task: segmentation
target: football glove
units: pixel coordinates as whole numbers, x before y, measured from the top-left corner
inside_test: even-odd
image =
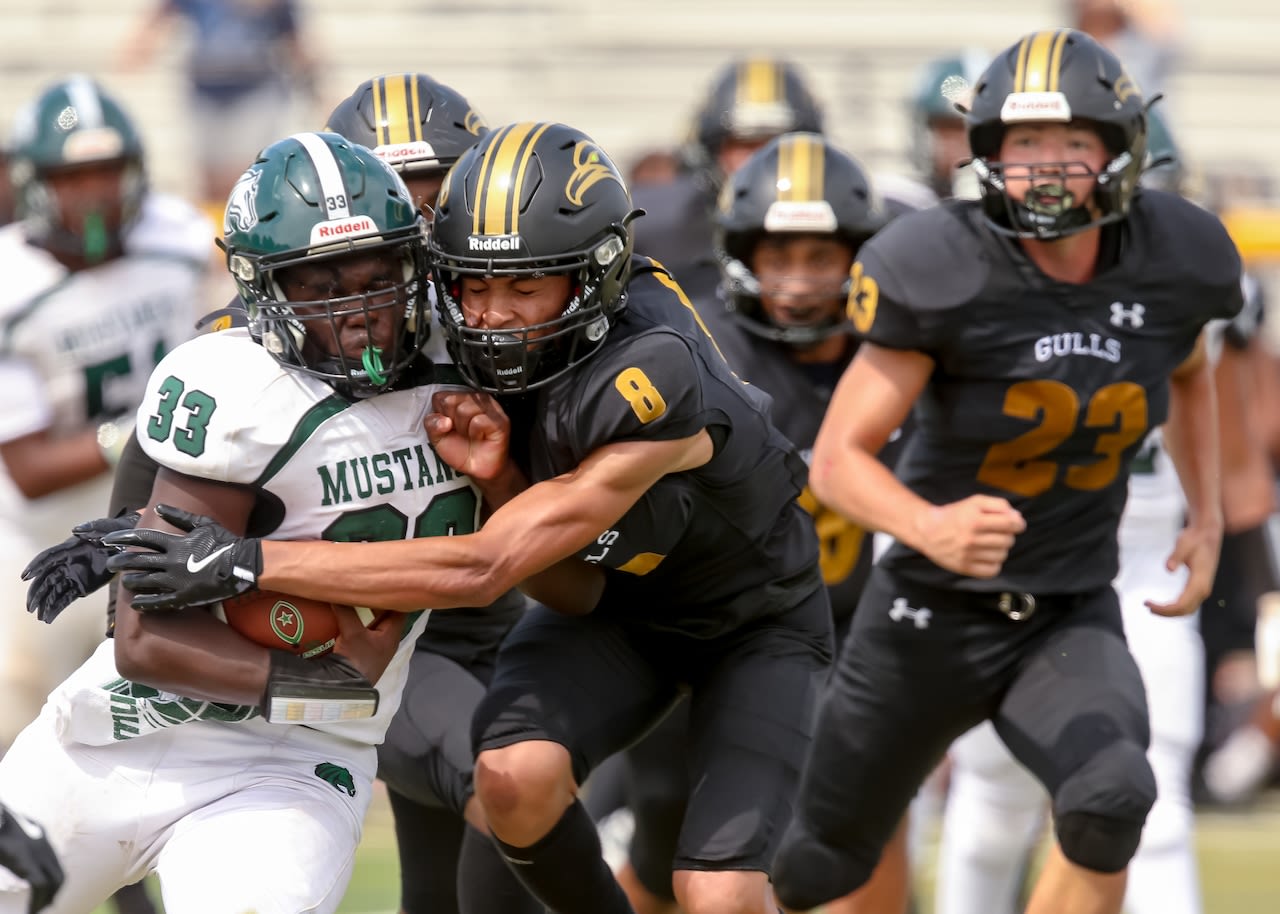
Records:
[[[156,516],[186,532],[181,535],[141,528],[113,533],[105,537],[103,542],[114,548],[140,547],[151,552],[117,552],[108,559],[108,571],[122,574],[121,584],[133,592],[132,607],[142,612],[175,610],[189,607],[206,606],[257,589],[257,578],[262,570],[262,552],[260,539],[236,536],[208,516],[198,515],[167,505],[156,506]]]
[[[33,558],[20,575],[22,580],[30,582],[26,596],[26,608],[42,622],[51,623],[74,601],[97,591],[109,582],[113,574],[107,567],[107,561],[115,550],[101,542],[104,536],[113,532],[131,529],[138,523],[139,512],[128,512],[109,518],[99,518],[73,528],[73,535],[60,543],[43,551]]]
[[[0,804],[0,865],[28,883],[31,891],[28,912],[34,914],[49,905],[64,881],[64,874],[53,849],[39,826]]]

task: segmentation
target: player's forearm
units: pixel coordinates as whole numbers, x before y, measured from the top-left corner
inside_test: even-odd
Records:
[[[396,611],[408,611],[486,605],[519,582],[500,572],[476,546],[474,534],[455,537],[435,537],[416,540],[368,543],[299,542],[263,540],[263,571],[258,577],[258,587],[309,598]]]
[[[913,548],[920,548],[920,525],[935,505],[918,496],[900,482],[876,456],[850,444],[835,454],[820,446],[815,449],[809,480],[811,490],[822,504],[869,531],[882,531]]]
[[[1215,389],[1209,365],[1205,362],[1193,370],[1179,373],[1171,379],[1169,415],[1164,430],[1165,446],[1176,469],[1188,506],[1188,521],[1190,525],[1221,531],[1223,523],[1219,445]]]
[[[109,468],[98,445],[96,429],[86,429],[80,433],[63,439],[55,439],[45,432],[4,444],[4,461],[15,484],[25,497],[34,499],[60,491],[104,474]]]
[[[177,615],[142,615],[126,608],[118,615],[115,633],[115,652],[117,671],[126,679],[196,700],[256,706],[262,701],[269,671],[269,650],[249,642],[226,625],[201,610],[189,610]]]

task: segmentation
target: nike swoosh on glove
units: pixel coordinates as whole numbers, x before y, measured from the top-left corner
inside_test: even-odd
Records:
[[[175,610],[208,605],[257,589],[257,578],[262,572],[262,552],[260,539],[236,536],[208,516],[194,514],[173,506],[158,505],[155,512],[160,518],[186,532],[181,535],[141,528],[110,534],[102,541],[111,547],[122,548],[140,547],[150,552],[116,552],[106,563],[110,571],[122,574],[121,583],[134,594],[131,607],[142,612]]]
[[[116,551],[102,542],[104,536],[114,532],[132,529],[138,522],[139,512],[122,513],[112,518],[99,518],[73,528],[73,535],[60,543],[43,551],[33,558],[20,575],[22,580],[30,582],[26,596],[26,608],[44,623],[51,623],[74,601],[97,591],[109,582],[113,574],[107,567],[107,561]]]

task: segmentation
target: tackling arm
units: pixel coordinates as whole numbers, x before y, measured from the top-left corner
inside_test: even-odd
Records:
[[[306,597],[409,611],[428,606],[435,608],[486,605],[511,588],[533,578],[532,591],[551,599],[562,612],[587,612],[593,607],[603,585],[602,572],[570,558],[612,525],[662,476],[695,468],[710,460],[714,448],[706,430],[688,438],[666,441],[632,441],[609,444],[592,453],[573,471],[530,486],[496,509],[482,529],[474,534],[383,543],[263,542],[263,569],[257,580],[262,587]],[[593,575],[594,587],[582,592],[582,567]],[[567,559],[562,568],[552,568]]]

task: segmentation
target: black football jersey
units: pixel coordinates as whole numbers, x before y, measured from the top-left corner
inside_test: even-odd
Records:
[[[681,174],[671,183],[638,186],[633,192],[633,204],[646,213],[633,223],[636,250],[659,262],[673,274],[691,300],[699,302],[713,295],[720,276],[712,244],[714,199],[695,175]]]
[[[1086,285],[1067,284],[1047,278],[1025,257],[1017,243],[989,230],[975,201],[956,201],[899,219],[861,249],[850,302],[851,317],[866,339],[881,346],[920,351],[933,357],[935,370],[914,409],[915,427],[896,470],[905,484],[924,499],[940,505],[982,492],[1007,498],[1028,521],[997,578],[981,580],[954,575],[900,543],[882,559],[887,568],[925,583],[978,591],[1077,592],[1107,585],[1117,572],[1116,529],[1126,498],[1129,463],[1150,430],[1166,421],[1170,373],[1188,356],[1207,321],[1234,316],[1241,308],[1240,258],[1218,219],[1179,197],[1147,189],[1136,195],[1120,234],[1118,255]]]
[[[711,638],[753,619],[787,610],[821,587],[813,524],[795,501],[805,484],[808,469],[793,445],[769,422],[769,397],[735,377],[673,278],[638,257],[625,308],[598,352],[538,392],[533,423],[529,430],[527,462],[535,482],[568,472],[595,450],[616,441],[684,439],[706,428],[716,446],[714,455],[704,467],[663,477],[620,520],[577,556],[607,569],[606,593],[596,613],[620,613],[632,624]]]
[[[748,333],[731,314],[726,318],[706,322],[734,371],[747,382],[766,391],[773,398],[772,417],[775,425],[799,450],[808,464],[812,448],[835,386],[856,349],[852,344],[846,357],[825,365],[805,365],[795,362],[784,345]],[[806,485],[800,497],[800,505],[812,516],[819,544],[820,569],[829,594],[834,620],[839,623],[853,614],[871,566],[872,540],[861,527],[820,504]],[[891,466],[897,451],[895,439],[879,456]]]

